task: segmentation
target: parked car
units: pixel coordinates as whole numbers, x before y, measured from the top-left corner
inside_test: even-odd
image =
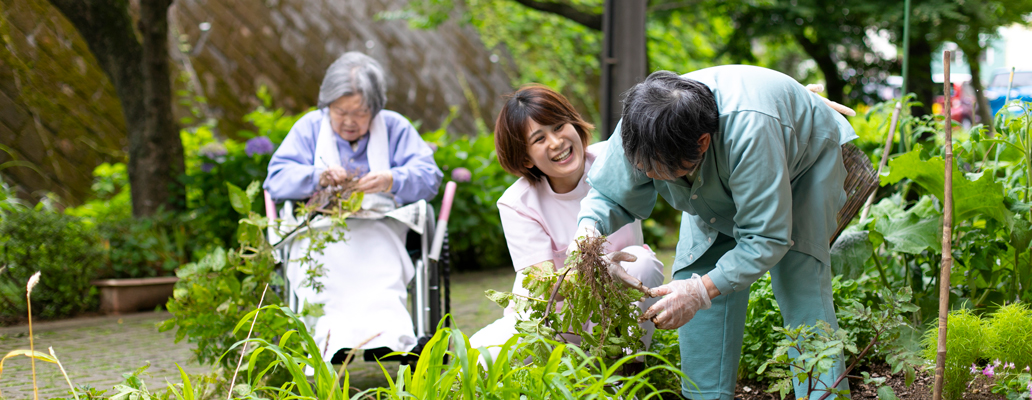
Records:
[[[969,128],[976,120],[976,115],[974,111],[976,100],[973,87],[971,85],[969,80],[952,82],[953,87],[951,99],[951,119],[961,124],[965,129]],[[944,111],[943,95],[939,95],[935,97],[933,105],[933,113],[941,115]]]
[[[1010,78],[1011,70],[996,70],[986,86],[986,96],[989,103],[993,117],[1000,111],[1007,99],[1007,89]],[[1020,99],[1025,102],[1032,102],[1032,69],[1017,69],[1014,73],[1013,83],[1011,85],[1010,100]]]

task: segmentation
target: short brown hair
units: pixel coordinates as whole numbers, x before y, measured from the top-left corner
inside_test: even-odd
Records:
[[[495,143],[499,163],[509,173],[526,178],[534,185],[546,176],[536,167],[527,168],[524,163],[529,157],[527,150],[526,134],[529,129],[528,118],[543,126],[556,125],[562,123],[570,123],[575,127],[585,148],[590,140],[590,133],[595,127],[584,120],[564,96],[545,86],[538,84],[530,84],[522,87],[509,97],[498,116],[495,126]]]

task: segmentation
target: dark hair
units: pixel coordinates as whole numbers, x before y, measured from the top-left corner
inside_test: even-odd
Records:
[[[685,163],[697,164],[702,158],[698,143],[699,136],[709,132],[713,141],[719,132],[719,113],[714,96],[707,86],[697,81],[679,76],[669,71],[658,71],[649,75],[645,81],[636,85],[625,93],[621,132],[625,154],[630,164],[643,171],[667,171],[671,172],[685,168]]]
[[[528,158],[526,134],[529,130],[528,119],[531,119],[541,125],[556,125],[562,123],[570,123],[575,127],[585,148],[590,141],[590,133],[594,126],[584,120],[564,96],[545,86],[537,84],[530,84],[522,87],[510,96],[502,108],[495,123],[495,144],[499,162],[506,171],[518,176],[524,177],[534,184],[542,180],[544,174],[536,167],[526,168],[525,163]]]

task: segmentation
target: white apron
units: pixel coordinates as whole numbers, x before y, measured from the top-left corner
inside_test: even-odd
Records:
[[[306,269],[293,260],[287,264],[287,278],[300,303],[322,303],[325,314],[317,319],[314,330],[314,339],[327,360],[341,348],[359,348],[366,349],[387,347],[395,351],[409,351],[416,345],[412,321],[407,306],[407,285],[414,275],[414,268],[405,248],[405,240],[408,228],[404,223],[391,218],[369,219],[349,218],[345,242],[328,244],[322,254],[312,256],[324,265],[326,273],[320,280],[324,289],[318,294],[311,288],[303,285]],[[367,152],[371,172],[389,169],[388,139],[383,117],[378,114],[371,122]],[[332,165],[342,165],[336,142],[336,135],[330,127],[328,114],[323,110],[323,118],[316,146],[315,166],[320,170]],[[378,216],[394,209],[393,197],[386,193],[367,195],[362,209]],[[291,259],[298,259],[307,249],[309,240],[300,236],[290,244]],[[362,345],[367,340],[378,334],[375,338]]]

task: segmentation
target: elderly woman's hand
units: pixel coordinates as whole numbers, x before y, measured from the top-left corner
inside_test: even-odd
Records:
[[[383,170],[381,171],[372,172],[362,177],[358,182],[354,190],[368,193],[386,192],[390,191],[393,185],[393,176],[389,170]]]
[[[339,186],[344,185],[349,179],[347,171],[343,168],[339,166],[330,166],[320,174],[319,181],[320,187]]]

